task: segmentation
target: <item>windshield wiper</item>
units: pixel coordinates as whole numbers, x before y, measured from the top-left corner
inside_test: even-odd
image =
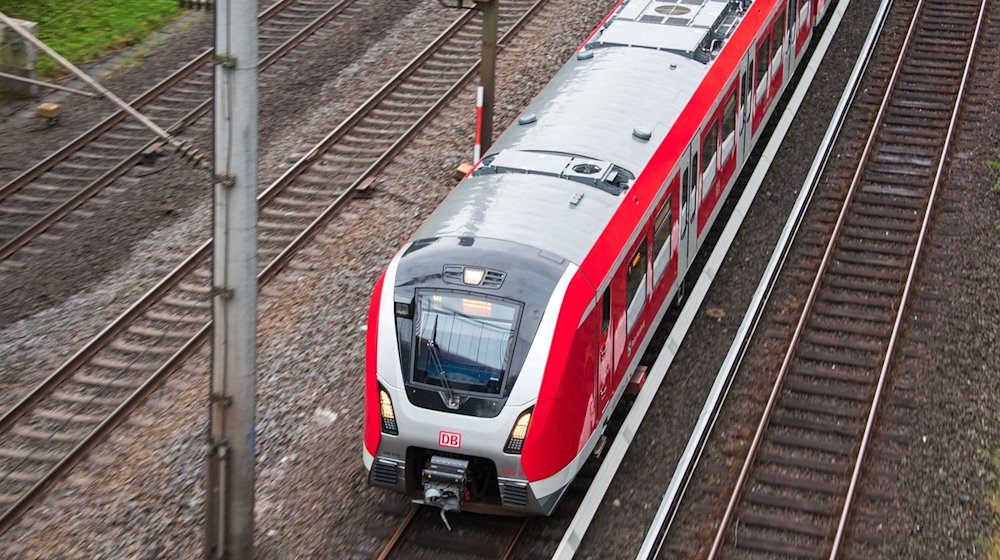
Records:
[[[437,347],[438,345],[436,340],[438,321],[439,318],[436,314],[431,339],[427,341],[426,345],[432,360],[439,371],[441,379],[447,392],[448,399],[446,405],[451,409],[457,409],[460,405],[460,398],[456,395],[451,387],[448,376],[441,362]]]

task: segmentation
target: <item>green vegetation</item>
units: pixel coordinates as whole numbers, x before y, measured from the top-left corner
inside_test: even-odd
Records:
[[[993,486],[992,494],[990,497],[990,502],[994,512],[995,522],[994,520],[993,534],[989,537],[987,545],[987,554],[988,560],[1000,560],[1000,448],[996,448],[993,452],[991,456],[994,472],[992,476]]]
[[[1000,161],[991,161],[993,160],[987,162],[987,164],[997,175],[995,179],[991,190],[995,193],[1000,194]]]
[[[8,16],[37,22],[39,38],[63,56],[74,63],[83,63],[94,60],[108,52],[132,45],[140,41],[152,31],[171,21],[180,11],[177,0],[87,0],[83,2],[67,2],[63,0],[3,0],[0,10]],[[40,77],[51,77],[62,73],[57,64],[44,54],[39,54],[38,67]]]

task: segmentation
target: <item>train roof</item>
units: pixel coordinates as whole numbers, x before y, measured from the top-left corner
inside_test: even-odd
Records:
[[[497,239],[522,244],[574,262],[580,263],[603,229],[619,202],[620,197],[579,184],[574,185],[560,178],[522,174],[493,174],[468,178],[455,188],[421,228],[414,239],[445,237],[467,237]],[[575,196],[584,194],[574,203]]]
[[[703,12],[714,18],[706,33],[729,21],[724,2],[709,0],[682,0],[671,13],[687,11],[693,16],[683,25],[652,20],[649,13],[667,4],[661,1],[635,0],[624,3],[583,49],[570,59],[491,148],[479,167],[455,189],[417,232],[414,239],[448,236],[488,237],[530,245],[580,264],[627,196],[627,188],[645,168],[704,78],[712,62],[701,62],[695,54],[708,36],[701,32],[709,16],[696,17]],[[735,25],[723,29],[728,37]],[[699,38],[689,33],[695,28]]]
[[[637,174],[643,169],[693,94],[707,70],[706,65],[672,52],[633,47],[609,46],[588,51],[591,56],[582,60],[577,56],[573,57],[527,107],[521,115],[490,149],[490,154],[507,150],[559,152],[608,161]],[[644,140],[635,135],[636,128],[650,132],[650,139]]]
[[[737,4],[728,0],[633,0],[623,4],[601,32],[595,44],[600,45],[614,44],[673,51],[685,56],[708,62],[734,30],[741,17]]]

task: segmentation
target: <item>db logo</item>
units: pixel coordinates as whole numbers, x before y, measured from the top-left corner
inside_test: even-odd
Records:
[[[442,431],[439,434],[439,445],[444,447],[457,448],[461,447],[461,434]]]

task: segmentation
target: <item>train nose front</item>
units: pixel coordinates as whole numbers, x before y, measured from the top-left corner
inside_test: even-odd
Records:
[[[449,431],[440,429],[443,420],[455,421],[453,416],[399,404],[396,409],[400,436],[384,435],[374,456],[367,456],[368,480],[371,485],[391,489],[409,496],[414,502],[437,507],[446,512],[457,511],[512,515],[536,515],[549,513],[536,499],[520,463],[520,455],[503,451],[518,417],[513,410],[491,419],[463,418],[463,427]],[[507,426],[501,438],[496,429],[497,425]]]

